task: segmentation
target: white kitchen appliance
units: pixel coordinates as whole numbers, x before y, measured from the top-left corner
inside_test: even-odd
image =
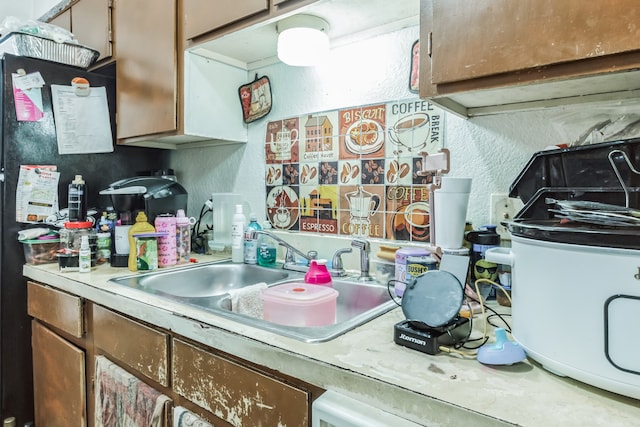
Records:
[[[329,390],[316,399],[312,405],[312,427],[387,427],[391,426],[398,427],[419,427],[422,425],[384,411],[376,407],[364,403],[342,394]]]
[[[640,330],[636,327],[640,304],[640,219],[634,221],[634,215],[629,215],[629,225],[614,225],[609,216],[596,212],[601,203],[637,210],[640,178],[632,169],[612,160],[611,153],[622,153],[636,165],[640,165],[640,139],[537,153],[512,186],[510,196],[521,197],[526,204],[515,220],[505,223],[511,234],[512,248],[491,248],[485,254],[487,261],[510,265],[512,269],[512,335],[531,358],[539,362],[548,370],[620,394],[640,399]]]

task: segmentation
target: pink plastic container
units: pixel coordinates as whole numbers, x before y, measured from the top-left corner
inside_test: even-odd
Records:
[[[265,320],[276,323],[291,326],[324,326],[334,324],[336,320],[336,307],[338,292],[333,288],[298,282],[294,282],[271,287],[262,291],[263,309],[263,315]]]

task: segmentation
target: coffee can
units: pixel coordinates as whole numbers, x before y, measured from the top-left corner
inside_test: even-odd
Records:
[[[409,256],[406,260],[406,271],[407,283],[430,270],[437,270],[437,261],[430,256]]]

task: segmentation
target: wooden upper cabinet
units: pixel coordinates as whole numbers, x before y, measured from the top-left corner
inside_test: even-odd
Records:
[[[201,35],[261,12],[267,11],[269,7],[269,0],[218,0],[214,2],[210,0],[183,0],[183,7],[184,31],[184,38],[188,40]],[[276,0],[280,3],[287,0]]]
[[[50,24],[56,25],[69,31],[71,31],[71,10],[67,9],[49,21]]]
[[[116,72],[117,90],[117,135],[118,139],[174,132],[177,128],[177,49],[176,0],[114,0],[113,5],[115,51],[117,62]]]
[[[71,9],[72,19],[72,26],[71,30],[76,37],[80,44],[94,49],[100,52],[99,60],[112,57],[111,18],[110,0],[82,0],[73,5]]]
[[[637,0],[593,1],[573,0],[553,1],[531,0],[479,0],[472,2],[465,0],[433,0],[432,61],[432,83],[446,83],[492,75],[632,51],[640,49],[640,4]]]
[[[587,2],[580,0],[551,1],[543,0],[480,0],[472,2],[461,0],[422,0],[420,4],[420,96],[452,112],[466,117],[543,108],[578,103],[631,99],[640,88],[640,17],[640,4],[635,0],[612,0],[605,2]]]

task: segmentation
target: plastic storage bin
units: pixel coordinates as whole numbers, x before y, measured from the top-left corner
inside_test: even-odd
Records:
[[[21,241],[24,250],[25,262],[33,265],[58,262],[56,254],[60,247],[60,239],[34,239],[32,240],[25,240]]]
[[[271,287],[262,291],[261,295],[263,303],[263,316],[265,320],[283,325],[294,326],[324,326],[334,324],[336,320],[336,308],[338,292],[333,288],[300,282],[294,282]]]

